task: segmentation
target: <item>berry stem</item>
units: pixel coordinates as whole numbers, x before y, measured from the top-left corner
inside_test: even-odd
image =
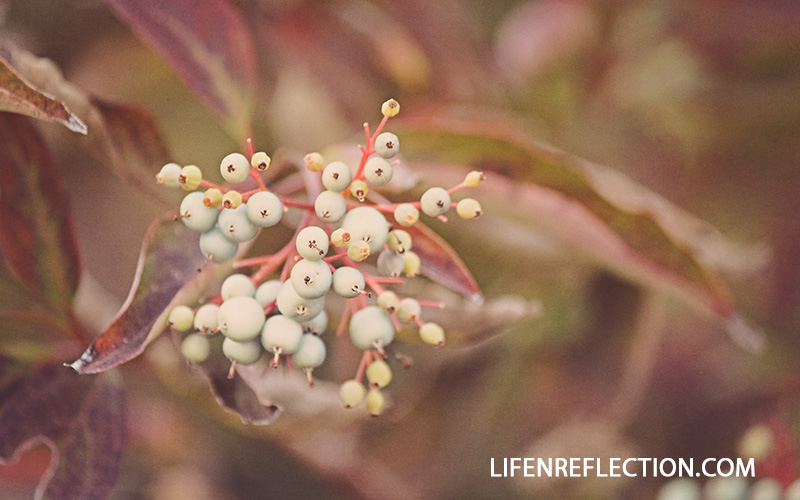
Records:
[[[336,336],[342,336],[347,330],[347,326],[351,312],[351,301],[347,300],[345,303],[345,307],[342,314],[342,317],[336,331]]]
[[[301,208],[307,210],[314,211],[314,205],[308,202],[294,199],[290,198],[280,198],[281,203],[285,206],[288,207]]]
[[[323,260],[329,263],[333,261],[341,259],[347,256],[347,254],[345,253],[336,253],[338,254],[329,257],[325,257]]]
[[[204,179],[200,181],[199,187],[202,187],[207,189],[214,188],[219,189],[223,194],[228,192],[229,190],[211,182]]]
[[[288,257],[295,247],[293,239],[283,247],[280,251],[273,255],[265,257],[260,257],[239,261],[234,264],[234,268],[244,267],[250,265],[255,265],[262,264],[260,269],[251,276],[251,281],[256,285],[262,284],[265,278],[280,266]],[[262,262],[256,262],[263,259],[267,259]]]
[[[451,188],[447,191],[449,193],[447,194],[452,194],[462,189],[467,187],[465,183],[463,182]]]
[[[364,351],[354,378],[356,381],[361,382],[363,379],[368,365],[372,360],[372,352],[368,350]]]
[[[418,304],[423,307],[429,307],[443,309],[446,305],[442,302],[434,301],[420,300],[419,299]]]

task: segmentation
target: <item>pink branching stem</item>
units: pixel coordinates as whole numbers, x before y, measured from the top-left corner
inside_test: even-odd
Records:
[[[437,308],[441,309],[445,307],[445,304],[443,302],[433,301],[419,300],[418,302],[420,306],[424,307],[428,307]]]
[[[218,185],[204,179],[202,181],[201,179],[199,186],[208,189],[213,188],[218,189],[223,193],[227,193],[228,191],[229,190]]]
[[[363,309],[367,307],[367,302],[365,296],[362,294],[357,297],[359,301],[359,305],[361,309]]]
[[[254,154],[254,148],[252,139],[248,137],[246,141],[247,143],[248,148],[251,159]]]
[[[325,257],[323,260],[329,263],[334,261],[337,260],[347,257],[347,253],[336,253],[338,254],[329,257]]]
[[[352,308],[351,307],[351,300],[346,300],[345,307],[341,319],[336,331],[336,336],[341,336],[347,331],[347,327]]]
[[[366,369],[369,364],[372,360],[372,352],[368,350],[364,351],[354,378],[355,380],[360,382],[363,380]]]
[[[265,316],[270,314],[273,310],[274,311],[277,306],[276,300],[275,300],[263,307],[265,315]]]
[[[467,187],[463,182],[449,189],[447,193],[452,194],[462,189]]]
[[[234,264],[234,268],[246,267],[252,265],[261,265],[261,268],[251,276],[251,281],[256,285],[262,283],[268,275],[277,269],[280,265],[286,261],[291,252],[295,247],[293,239],[278,252],[270,256],[252,258],[238,261]]]
[[[297,200],[290,198],[280,198],[281,203],[286,207],[290,207],[301,208],[307,210],[314,211],[314,204],[306,201]]]
[[[414,318],[415,323],[420,327],[422,327],[424,323],[420,318],[416,317],[417,318]]]
[[[231,364],[227,377],[228,379],[232,379],[234,378],[237,365],[237,363],[235,360],[231,362]]]
[[[370,280],[374,283],[383,284],[401,284],[405,283],[405,280],[401,278],[381,277],[374,276],[370,276]],[[366,276],[365,279],[366,281]]]

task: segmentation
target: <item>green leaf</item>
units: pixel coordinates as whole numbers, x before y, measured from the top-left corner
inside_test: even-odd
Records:
[[[37,491],[37,498],[52,499],[80,498],[86,500],[107,498],[116,481],[122,458],[124,439],[124,394],[110,376],[83,377],[58,364],[48,364],[39,368],[29,377],[15,384],[5,398],[0,413],[0,464],[15,463],[24,452],[35,444],[44,443],[53,450],[49,471],[43,477]]]
[[[70,130],[83,134],[87,134],[87,127],[79,118],[69,111],[63,103],[45,94],[34,87],[21,77],[4,57],[0,54],[0,111],[12,112],[25,115],[42,120],[61,124]]]
[[[41,137],[26,117],[8,113],[0,113],[0,249],[8,267],[26,286],[42,296],[46,303],[65,313],[71,309],[71,304],[80,276],[80,263],[65,188],[58,168]]]
[[[174,0],[167,2],[141,2],[129,0],[106,0],[121,18],[147,43],[169,62],[182,80],[210,109],[223,119],[234,137],[243,141],[249,134],[253,100],[257,76],[255,52],[247,26],[240,12],[226,0],[208,0],[201,2],[190,0]]]

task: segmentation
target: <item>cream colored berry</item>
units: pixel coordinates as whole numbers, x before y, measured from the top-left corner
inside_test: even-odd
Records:
[[[366,370],[365,374],[371,387],[384,388],[392,381],[392,371],[387,362],[381,359],[378,359],[369,364]]]
[[[222,206],[227,209],[235,209],[239,207],[242,203],[242,197],[241,193],[235,190],[231,190],[224,194],[222,201]]]
[[[419,334],[422,341],[427,344],[437,346],[442,346],[445,342],[445,334],[443,328],[436,323],[428,322],[420,326]]]
[[[394,117],[399,113],[400,107],[399,103],[394,99],[390,99],[382,104],[381,111],[384,116],[389,117]]]
[[[330,241],[335,247],[342,248],[348,246],[351,240],[351,234],[343,228],[338,228],[331,233]]]
[[[324,165],[324,159],[321,154],[315,152],[307,154],[304,158],[304,162],[307,169],[313,172],[318,172],[322,170]]]
[[[170,312],[167,319],[169,326],[178,331],[182,332],[186,332],[192,327],[194,319],[194,311],[189,307],[185,305],[180,305],[173,308]]]
[[[194,165],[189,165],[184,167],[178,177],[178,181],[183,189],[189,191],[196,189],[200,184],[202,180],[202,173],[198,167]]]
[[[219,189],[215,188],[210,188],[204,192],[204,196],[203,201],[204,205],[211,208],[216,208],[220,206],[222,202],[223,197],[223,193]]]
[[[472,219],[476,218],[482,214],[481,204],[476,200],[472,198],[466,198],[461,200],[457,203],[456,210],[459,216],[464,219]]]
[[[370,245],[365,241],[361,240],[357,240],[350,243],[348,247],[347,254],[349,258],[357,262],[363,261],[369,257],[370,253]]]
[[[374,390],[370,390],[366,397],[365,403],[367,411],[373,416],[378,416],[384,412],[385,406],[385,399],[381,391],[376,389],[372,389]]]
[[[418,275],[420,271],[421,265],[421,259],[415,252],[411,251],[406,251],[402,254],[404,261],[404,268],[403,272],[409,277],[414,277]]]
[[[177,187],[180,185],[179,178],[182,168],[177,163],[168,163],[164,165],[156,176],[157,183],[169,187]]]
[[[269,167],[271,163],[271,159],[265,152],[261,151],[253,154],[250,161],[251,165],[255,169],[260,172],[266,171]]]
[[[464,181],[464,185],[468,187],[476,187],[480,186],[486,177],[484,173],[480,171],[470,171],[466,176]]]
[[[353,197],[357,199],[361,202],[365,202],[365,197],[369,190],[367,183],[362,180],[356,180],[351,183],[350,188],[350,192]]]

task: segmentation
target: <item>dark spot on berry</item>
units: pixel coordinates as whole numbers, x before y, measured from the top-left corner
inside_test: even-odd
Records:
[[[269,211],[265,209],[263,210],[261,210],[260,215],[263,217],[267,217],[269,215]]]
[[[229,164],[227,167],[228,174],[229,173],[233,173],[235,170],[235,168],[233,164]]]
[[[334,172],[332,175],[333,179],[336,180],[339,178],[339,174],[338,172]]]
[[[375,170],[375,175],[380,176],[382,176],[383,172],[384,171],[380,168],[379,168]]]
[[[436,204],[439,208],[443,208],[444,206],[444,202],[442,200],[438,200]]]

